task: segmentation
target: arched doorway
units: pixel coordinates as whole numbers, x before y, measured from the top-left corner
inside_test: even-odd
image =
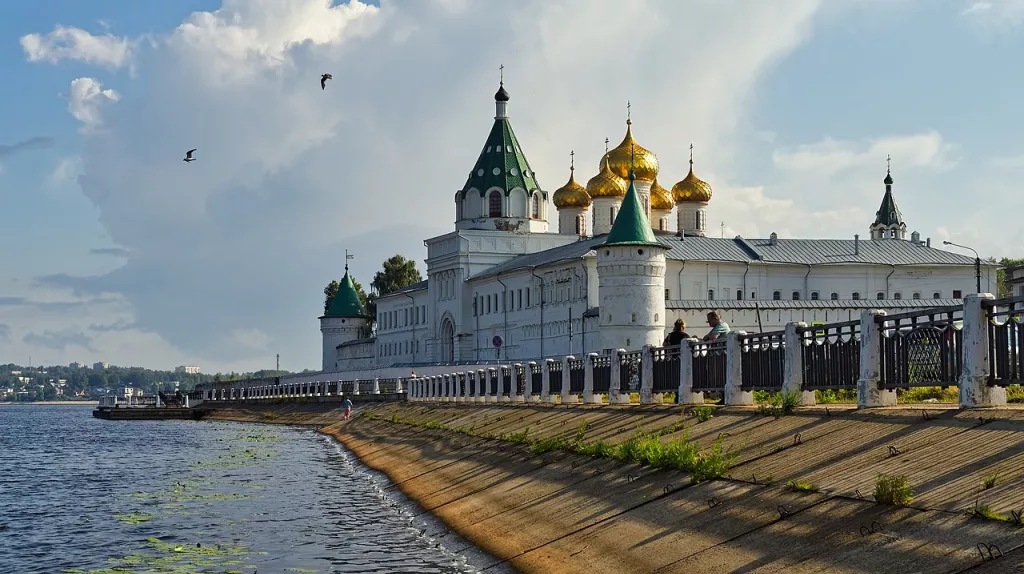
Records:
[[[449,317],[445,317],[442,321],[440,334],[441,340],[441,352],[440,361],[454,361],[454,325]]]

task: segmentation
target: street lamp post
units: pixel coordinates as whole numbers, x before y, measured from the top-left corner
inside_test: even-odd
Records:
[[[976,256],[975,261],[976,289],[976,293],[981,293],[981,260],[977,251],[970,247],[944,240],[943,245],[949,245],[969,250],[973,252]]]

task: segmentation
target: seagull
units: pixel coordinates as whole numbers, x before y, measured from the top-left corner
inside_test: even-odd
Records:
[[[326,89],[326,84],[327,80],[332,79],[333,79],[333,76],[329,73],[324,73],[321,77],[321,82],[322,90]]]
[[[186,157],[182,160],[186,162],[191,162],[196,160],[196,158],[193,158],[192,155],[197,149],[198,148],[194,148],[188,151],[187,150]]]

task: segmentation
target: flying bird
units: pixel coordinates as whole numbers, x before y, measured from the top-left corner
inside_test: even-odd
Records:
[[[324,73],[321,77],[321,82],[322,90],[326,89],[326,84],[327,80],[332,79],[333,79],[333,76],[329,73]]]
[[[191,162],[197,160],[192,155],[197,149],[198,148],[194,148],[188,151],[187,150],[186,157],[182,160],[186,162]]]

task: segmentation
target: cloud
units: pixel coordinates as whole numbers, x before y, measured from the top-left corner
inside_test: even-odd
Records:
[[[83,129],[87,131],[97,127],[102,123],[101,110],[105,105],[120,100],[120,96],[114,89],[103,89],[102,85],[97,79],[86,77],[77,78],[71,82],[68,109],[72,116],[84,123]]]
[[[990,159],[988,163],[993,167],[1011,169],[1024,167],[1024,155],[1019,155],[1017,156],[1009,156],[997,157]]]
[[[20,42],[29,62],[57,63],[63,60],[72,60],[114,68],[119,68],[130,64],[134,47],[126,38],[120,38],[108,33],[101,36],[95,36],[82,29],[57,25],[52,32],[45,34],[32,33],[21,37]]]
[[[9,306],[20,305],[25,302],[25,298],[21,297],[0,297],[0,306]]]
[[[553,191],[568,177],[568,150],[575,149],[579,177],[595,175],[605,136],[617,143],[624,131],[625,102],[631,99],[634,135],[659,155],[665,185],[685,177],[688,142],[699,142],[704,171],[726,173],[736,152],[745,145],[739,133],[750,97],[760,79],[809,37],[820,0],[795,0],[788,3],[548,0],[496,4],[472,0],[338,5],[320,0],[226,0],[218,11],[194,13],[173,30],[151,36],[152,50],[146,49],[146,89],[121,88],[127,95],[116,107],[91,78],[80,120],[103,128],[81,134],[82,191],[97,208],[113,243],[131,251],[131,260],[112,272],[92,278],[51,277],[46,284],[86,296],[113,293],[124,298],[125,319],[137,328],[120,334],[150,333],[199,363],[266,365],[269,353],[282,353],[282,366],[318,366],[322,286],[340,275],[345,247],[357,254],[352,271],[366,285],[382,259],[397,252],[422,261],[423,239],[453,230],[452,192],[462,185],[492,124],[499,63],[504,65],[512,122],[524,151],[545,188]],[[184,150],[199,148],[194,164],[180,161]],[[336,78],[323,92],[318,81],[324,71]],[[644,22],[643,35],[621,22]],[[764,187],[764,202],[778,200]],[[113,320],[96,318],[92,324],[113,324]]]
[[[983,25],[987,28],[1000,28],[1007,29],[1024,24],[1024,0],[987,0],[983,1],[969,0],[966,4],[966,8],[961,11],[960,15],[969,19],[973,22]]]
[[[22,340],[27,344],[54,350],[64,350],[70,347],[77,347],[92,352],[96,352],[92,345],[92,339],[82,332],[71,329],[67,329],[58,332],[50,331],[45,331],[41,334],[35,333],[30,333],[24,336]]]
[[[62,157],[57,162],[53,169],[46,177],[46,183],[49,188],[57,188],[65,186],[76,181],[78,176],[82,173],[82,163],[80,157]]]
[[[773,155],[773,162],[777,169],[790,172],[812,172],[824,177],[829,177],[851,169],[873,166],[881,168],[886,158],[891,155],[895,169],[922,168],[945,170],[954,166],[957,160],[950,157],[955,149],[953,145],[945,142],[937,131],[928,131],[923,133],[903,136],[897,135],[857,142],[837,140],[828,138],[813,144],[807,144],[777,151]]]
[[[90,254],[103,255],[107,255],[117,257],[129,257],[131,254],[129,250],[119,247],[110,247],[108,248],[96,248],[90,249]]]
[[[5,341],[9,338],[11,330],[9,326],[0,322],[0,341]]]
[[[29,139],[17,142],[13,144],[7,145],[0,144],[0,158],[7,157],[23,151],[29,150],[46,149],[52,147],[54,140],[48,137],[37,136]]]

